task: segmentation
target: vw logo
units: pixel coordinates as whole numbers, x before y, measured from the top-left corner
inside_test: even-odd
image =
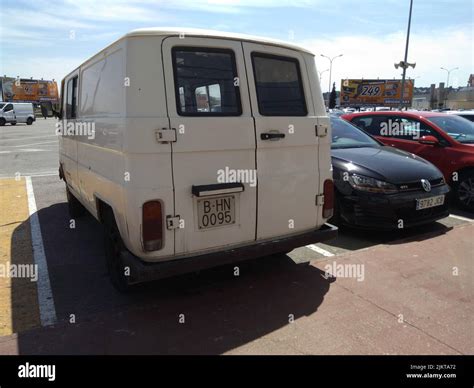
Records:
[[[423,188],[426,192],[430,192],[431,190],[431,185],[429,181],[425,179],[421,179],[421,183]]]

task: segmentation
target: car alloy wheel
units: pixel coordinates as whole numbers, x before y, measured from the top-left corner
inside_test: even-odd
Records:
[[[471,175],[462,180],[461,181],[457,189],[457,194],[458,200],[462,206],[470,209],[474,209],[474,175]]]

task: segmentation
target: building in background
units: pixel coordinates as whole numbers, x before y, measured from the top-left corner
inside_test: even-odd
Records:
[[[456,88],[452,87],[446,88],[444,83],[440,83],[438,87],[433,83],[429,88],[415,88],[412,107],[419,110],[439,109],[442,108],[455,110],[460,109],[474,109],[474,86],[471,85],[474,81],[474,75],[471,74],[468,81],[468,86]]]

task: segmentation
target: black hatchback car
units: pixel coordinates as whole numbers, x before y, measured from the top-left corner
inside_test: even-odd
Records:
[[[411,227],[435,221],[448,215],[448,202],[449,186],[445,183],[442,173],[431,163],[417,156],[383,144],[355,126],[336,116],[331,116],[332,136],[332,160],[336,202],[333,222],[361,228],[392,230]]]

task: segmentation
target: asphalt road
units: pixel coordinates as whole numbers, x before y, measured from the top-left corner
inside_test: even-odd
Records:
[[[40,303],[28,307],[13,299],[23,297],[12,285],[9,296],[0,299],[0,311],[11,314],[11,322],[0,337],[0,353],[166,353],[258,353],[262,354],[287,353],[343,354],[392,353],[474,353],[473,337],[460,334],[463,329],[472,332],[473,326],[461,317],[465,302],[472,311],[473,280],[472,249],[473,215],[453,208],[451,216],[431,225],[411,230],[385,234],[343,230],[335,241],[294,250],[290,255],[267,258],[241,265],[240,276],[234,277],[233,266],[220,268],[145,285],[131,295],[118,294],[109,283],[105,266],[100,225],[90,215],[78,220],[74,229],[70,228],[63,182],[57,176],[58,148],[53,119],[39,119],[31,126],[21,125],[0,127],[0,179],[31,176],[57,324],[41,328]],[[371,280],[354,283],[354,279],[323,279],[323,266],[336,260],[359,263],[373,269]],[[22,263],[24,253],[19,248],[28,234],[30,222],[17,216],[10,240],[1,252],[5,258]],[[410,322],[406,333],[394,333],[399,313],[408,305],[411,313],[416,305],[424,315],[413,320],[421,320],[419,325]],[[14,197],[21,199],[23,192],[5,190],[0,201],[12,204]],[[384,284],[403,284],[411,290],[407,293],[387,289]],[[463,277],[453,278],[451,271],[456,264],[464,269]],[[412,261],[405,261],[407,249],[418,252]],[[452,332],[452,338],[437,326],[445,323]],[[453,304],[457,307],[448,313],[444,303]],[[451,292],[441,297],[442,287],[450,287]],[[345,346],[338,342],[336,336],[344,335]],[[332,327],[332,319],[338,320],[338,331]],[[154,341],[146,341],[146,335],[154,335]],[[418,268],[421,262],[428,263],[428,268]],[[397,299],[397,310],[389,307]],[[438,285],[426,284],[426,278]],[[435,307],[426,308],[426,300]],[[371,291],[363,298],[355,297]],[[432,321],[424,319],[431,314]],[[406,281],[411,276],[414,283]]]

